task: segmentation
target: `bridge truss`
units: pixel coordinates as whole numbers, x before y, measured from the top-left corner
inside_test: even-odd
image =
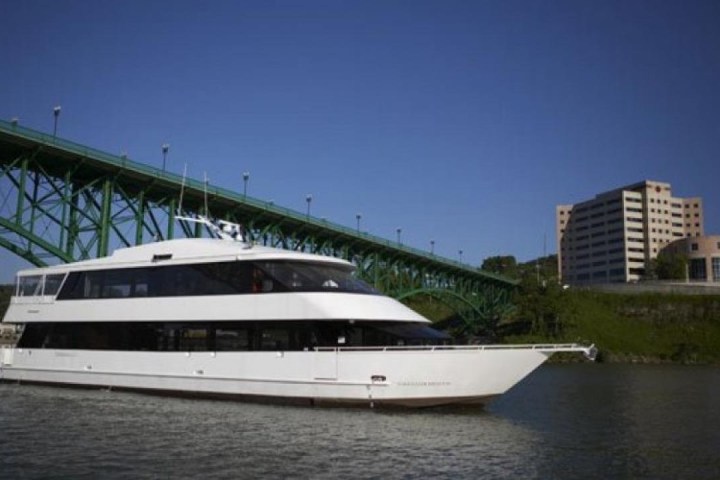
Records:
[[[81,260],[108,255],[115,249],[164,239],[209,236],[201,225],[180,221],[175,217],[204,214],[243,225],[250,240],[263,245],[339,257],[352,261],[357,267],[359,276],[387,294],[400,299],[423,293],[441,299],[453,307],[469,325],[480,325],[509,311],[515,283],[460,263],[248,196],[171,173],[11,123],[0,121],[0,246],[38,266]]]

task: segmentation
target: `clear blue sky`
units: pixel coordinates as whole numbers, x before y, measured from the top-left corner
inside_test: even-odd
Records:
[[[248,194],[304,212],[306,194],[313,194],[312,214],[354,228],[356,212],[362,213],[362,230],[394,240],[401,226],[403,243],[427,249],[434,238],[437,253],[457,260],[459,248],[467,262],[478,266],[489,255],[512,254],[522,261],[542,255],[545,235],[548,253],[555,253],[554,205],[582,200],[600,192],[645,179],[671,182],[675,196],[701,196],[704,200],[707,234],[720,234],[720,5],[717,0],[412,1],[22,1],[0,0],[0,116],[43,131],[52,131],[52,106],[62,105],[58,135],[114,153],[127,152],[132,160],[161,165],[161,144],[169,143],[168,169],[180,173],[187,162],[190,175],[201,180],[206,170],[212,184],[242,190],[242,171],[250,171]],[[9,280],[19,262],[6,252],[0,254],[0,280]]]

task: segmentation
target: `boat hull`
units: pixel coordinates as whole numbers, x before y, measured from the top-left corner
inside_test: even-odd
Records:
[[[319,405],[344,405],[426,407],[446,405],[482,405],[505,392],[539,366],[556,351],[579,351],[571,348],[524,346],[461,347],[333,349],[293,352],[173,352],[66,350],[4,348],[0,360],[0,379],[4,381],[118,389],[187,396],[220,397]]]

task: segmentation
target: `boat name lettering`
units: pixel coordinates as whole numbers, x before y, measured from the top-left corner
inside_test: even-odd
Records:
[[[407,382],[398,382],[396,385],[401,386],[424,387],[429,386],[435,387],[440,386],[450,386],[452,382],[444,381],[409,381]]]

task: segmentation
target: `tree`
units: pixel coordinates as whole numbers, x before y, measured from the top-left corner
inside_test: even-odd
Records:
[[[683,254],[671,252],[661,252],[657,257],[654,263],[654,269],[658,279],[665,280],[681,280],[685,279],[688,260],[687,256]]]
[[[481,268],[483,270],[497,274],[503,275],[512,278],[517,278],[518,274],[517,267],[517,262],[514,256],[508,255],[510,256],[494,256],[486,258],[483,262]]]
[[[569,301],[567,292],[555,281],[537,280],[537,275],[528,270],[521,280],[520,287],[516,298],[517,306],[517,319],[524,324],[527,332],[536,335],[547,337],[557,337],[562,335],[564,327],[573,321],[577,313],[573,303]]]

